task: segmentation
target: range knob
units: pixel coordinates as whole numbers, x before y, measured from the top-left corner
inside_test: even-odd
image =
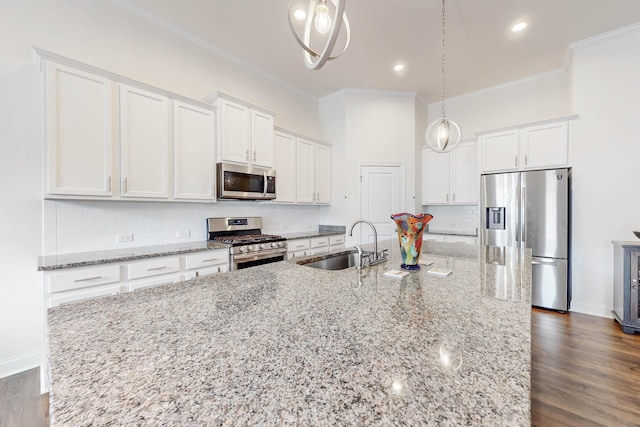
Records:
[[[270,246],[273,248],[276,248],[280,246],[281,245],[277,242],[272,242]]]
[[[265,247],[265,245],[263,244],[259,244],[259,249],[264,249]]]
[[[245,246],[240,246],[242,247],[238,247],[240,248],[238,249],[240,253],[245,253],[247,250]]]

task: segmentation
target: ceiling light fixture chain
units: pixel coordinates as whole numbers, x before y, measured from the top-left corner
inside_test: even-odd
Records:
[[[445,19],[446,15],[445,10],[445,0],[442,0],[441,43],[441,107],[442,117],[430,124],[425,133],[425,137],[428,144],[435,152],[444,153],[451,151],[459,144],[461,135],[459,126],[453,121],[446,119],[445,102],[445,59],[446,55],[445,42]]]

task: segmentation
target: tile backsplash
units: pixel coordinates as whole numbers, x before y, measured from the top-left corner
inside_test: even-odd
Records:
[[[277,234],[318,228],[318,218],[326,207],[297,205],[293,206],[271,204],[262,202],[228,201],[209,204],[190,203],[103,201],[66,201],[44,200],[44,242],[43,255],[86,252],[133,247],[207,240],[205,219],[209,217],[244,216],[263,216],[263,232]]]
[[[423,207],[423,213],[428,213],[434,216],[434,219],[429,222],[429,231],[435,233],[439,231],[450,231],[463,232],[472,234],[476,233],[479,226],[479,215],[478,206],[474,205],[428,205]]]

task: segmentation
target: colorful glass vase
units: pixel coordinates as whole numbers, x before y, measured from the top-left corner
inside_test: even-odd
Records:
[[[400,213],[391,215],[391,219],[395,221],[397,225],[398,238],[401,252],[402,260],[401,268],[407,270],[416,270],[420,269],[419,260],[422,243],[423,234],[426,224],[434,217],[429,214],[419,214],[415,215],[407,213]]]

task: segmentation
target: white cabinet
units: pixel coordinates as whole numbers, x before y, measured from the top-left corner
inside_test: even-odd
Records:
[[[46,62],[44,67],[46,163],[45,180],[45,192],[50,195],[89,196],[108,197],[112,196],[113,150],[114,139],[113,130],[114,125],[113,118],[113,85],[110,80],[102,77],[51,62]]]
[[[120,265],[105,265],[107,266],[87,267],[77,268],[45,273],[44,277],[45,285],[45,309],[63,304],[82,301],[108,295],[114,295],[120,292]]]
[[[164,96],[125,85],[120,85],[120,143],[121,165],[121,194],[125,197],[152,198],[169,198],[169,134],[168,129],[169,115],[168,108],[169,100]]]
[[[445,240],[445,236],[441,234],[424,233],[423,240],[426,241],[431,241],[444,242]]]
[[[296,200],[298,203],[319,204],[329,204],[331,200],[330,188],[331,162],[331,147],[318,144],[298,137],[296,147],[296,169],[296,181],[297,185],[296,194]]]
[[[221,94],[215,94],[214,98],[218,111],[218,120],[217,124],[218,132],[217,150],[220,161],[247,165],[251,164],[264,167],[273,167],[273,151],[274,117],[273,113],[249,105]]]
[[[477,237],[471,236],[449,235],[445,235],[444,238],[444,242],[455,243],[473,244],[477,244]]]
[[[173,155],[174,199],[216,201],[215,187],[216,172],[215,167],[215,111],[200,108],[183,102],[173,101],[173,142],[174,146]]]
[[[277,197],[273,202],[288,203],[292,203],[296,201],[296,137],[281,131],[276,131],[274,139],[274,167],[276,171],[276,193]]]
[[[314,164],[315,178],[315,203],[320,204],[330,204],[331,200],[331,148],[319,144],[315,144],[315,160]]]
[[[295,239],[287,241],[287,259],[298,258],[306,256],[311,255],[310,241],[307,237],[303,239]]]
[[[428,148],[422,149],[422,204],[474,204],[478,202],[479,196],[479,174],[477,170],[477,147],[476,142],[461,144],[449,153],[437,153]]]
[[[345,235],[328,235],[309,238],[295,239],[287,241],[287,259],[298,258],[313,255],[321,254],[344,248],[345,240]]]
[[[191,254],[184,257],[183,260],[184,279],[188,280],[195,277],[202,277],[227,272],[229,269],[229,251],[226,249],[219,249],[221,250],[209,251],[203,253]]]
[[[482,172],[502,172],[571,166],[572,120],[577,116],[569,116],[515,127],[481,134],[479,138],[480,163]]]
[[[329,236],[329,240],[330,250],[332,251],[342,249],[344,249],[345,245],[345,235],[331,235],[333,236]]]

